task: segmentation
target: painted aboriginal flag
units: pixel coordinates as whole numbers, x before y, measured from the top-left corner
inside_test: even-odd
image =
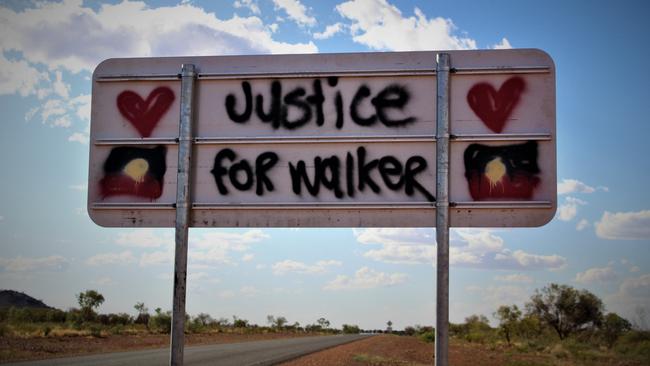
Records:
[[[127,195],[148,198],[152,200],[161,197],[163,190],[163,180],[166,169],[166,147],[162,146],[158,146],[154,148],[142,148],[122,146],[112,149],[103,167],[104,175],[100,182],[101,192],[103,197],[118,195]]]
[[[499,146],[490,146],[479,144],[470,144],[464,153],[465,176],[468,182],[471,196],[475,200],[506,200],[510,199],[517,200],[531,199],[535,189],[541,181],[538,175],[540,171],[537,161],[538,155],[538,145],[536,141],[529,141],[522,144]]]

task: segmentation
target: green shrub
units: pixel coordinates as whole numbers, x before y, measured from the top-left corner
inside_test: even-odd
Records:
[[[124,326],[122,325],[117,325],[110,328],[109,332],[114,335],[122,335],[124,332]]]
[[[573,359],[581,361],[586,363],[591,364],[605,356],[599,352],[596,344],[580,339],[576,337],[572,337],[564,340],[562,343],[563,348],[569,351]]]
[[[102,333],[102,327],[98,325],[94,324],[89,327],[90,334],[92,337],[101,338],[102,336],[101,331]]]
[[[206,326],[196,319],[194,319],[191,321],[186,323],[186,331],[190,332],[191,333],[200,333],[206,330]]]
[[[435,331],[431,330],[433,331],[425,332],[419,335],[419,339],[420,339],[425,342],[430,343],[435,343]]]
[[[156,314],[150,317],[149,322],[149,327],[152,331],[157,332],[168,334],[171,332],[171,327],[172,315],[170,311],[162,312],[160,308],[156,308]]]
[[[84,321],[84,317],[82,313],[79,309],[73,308],[71,308],[67,311],[66,316],[66,322],[71,323],[72,323],[75,328],[76,329],[77,329],[82,325]]]
[[[114,314],[113,312],[109,314],[101,314],[97,316],[97,321],[104,325],[127,325],[133,323],[133,318],[129,315],[125,313]]]
[[[613,349],[617,353],[641,360],[650,360],[650,331],[634,331],[634,330],[626,333],[621,336]]]
[[[344,334],[356,334],[360,333],[360,329],[357,325],[353,325],[343,324],[342,326],[342,330]]]

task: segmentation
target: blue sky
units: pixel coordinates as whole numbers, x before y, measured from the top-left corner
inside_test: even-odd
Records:
[[[646,65],[650,52],[650,29],[647,2],[551,1],[540,3],[517,1],[464,2],[367,0],[357,1],[238,0],[232,1],[81,2],[45,3],[0,1],[0,107],[4,114],[0,129],[0,157],[3,171],[0,197],[0,287],[23,291],[59,308],[73,307],[75,293],[94,287],[107,297],[102,312],[134,312],[132,305],[142,300],[151,308],[171,309],[173,229],[109,229],[96,226],[86,214],[91,74],[98,62],[110,57],[427,50],[474,48],[540,48],[552,55],[557,67],[558,215],[541,229],[452,229],[451,320],[456,322],[473,313],[489,315],[501,304],[523,304],[535,290],[553,281],[588,289],[604,299],[607,308],[641,324],[640,311],[650,312],[650,163],[644,150],[650,133],[650,74]],[[434,324],[435,306],[434,230],[428,229],[192,229],[190,239],[188,313],[208,312],[215,317],[237,316],[263,325],[269,313],[308,325],[323,315],[337,325],[351,322],[365,328],[382,328],[391,319],[396,329],[413,324]],[[508,257],[507,264],[494,260],[496,256]]]

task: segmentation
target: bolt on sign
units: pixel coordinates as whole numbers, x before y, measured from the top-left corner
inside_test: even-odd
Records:
[[[193,64],[197,67],[192,144],[190,227],[278,226],[343,227],[435,227],[436,198],[436,52],[381,53],[110,59],[98,65],[93,75],[88,211],[92,219],[101,226],[174,227],[175,211],[181,82],[178,73],[181,64]],[[552,58],[540,50],[451,51],[449,184],[450,222],[455,227],[541,226],[551,220],[556,210],[555,70]]]

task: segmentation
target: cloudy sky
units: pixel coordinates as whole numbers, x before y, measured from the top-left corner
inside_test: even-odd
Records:
[[[555,218],[545,227],[520,229],[453,229],[451,235],[451,321],[459,321],[473,313],[490,315],[499,304],[523,304],[535,290],[553,281],[588,289],[604,299],[607,308],[639,323],[650,310],[650,163],[645,149],[650,131],[650,74],[646,64],[650,56],[650,25],[645,18],[650,10],[646,2],[547,1],[542,3],[515,1],[466,2],[371,0],[333,1],[277,0],[114,2],[82,1],[44,2],[0,0],[0,149],[2,173],[0,196],[0,288],[20,290],[59,308],[73,307],[75,294],[86,289],[97,289],[107,297],[101,312],[134,312],[133,304],[142,300],[151,308],[171,309],[173,242],[173,229],[106,229],[93,224],[86,211],[88,165],[91,73],[100,61],[111,57],[479,49],[494,48],[541,48],[553,57],[557,70],[558,211]],[[325,316],[336,326],[350,322],[365,328],[380,328],[392,319],[395,329],[414,324],[434,324],[435,306],[434,229],[250,229],[194,229],[190,230],[187,308],[189,313],[207,312],[216,317],[238,316],[263,325],[268,314],[281,315],[305,325]]]

